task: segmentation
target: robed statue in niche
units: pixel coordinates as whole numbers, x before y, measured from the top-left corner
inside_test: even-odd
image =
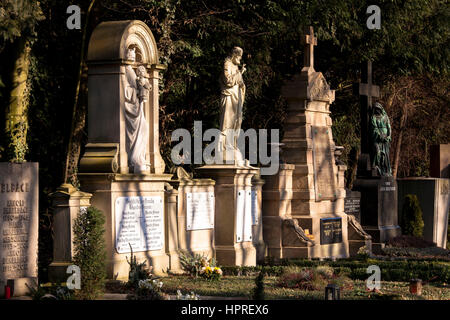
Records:
[[[126,148],[128,156],[129,167],[136,173],[142,173],[149,170],[149,165],[146,161],[147,146],[149,139],[149,126],[144,114],[145,104],[148,100],[149,92],[151,87],[146,70],[144,66],[139,66],[135,72],[131,65],[127,65],[125,69],[125,77],[126,81],[124,94],[125,98],[126,139]],[[134,62],[136,58],[135,48],[130,48],[127,52],[127,59]]]
[[[370,121],[370,135],[372,143],[372,167],[377,170],[378,174],[381,176],[392,176],[391,167],[389,157],[389,153],[391,137],[391,129],[389,117],[380,103],[376,102],[373,109]]]
[[[239,69],[240,62],[242,57],[243,51],[240,47],[234,47],[229,56],[225,59],[223,72],[220,78],[221,92],[221,117],[220,121],[221,141],[219,148],[223,155],[225,160],[231,160],[231,154],[235,163],[243,160],[242,154],[237,146],[237,138],[242,122],[242,110],[244,102],[246,89],[242,74],[246,71],[245,64]]]

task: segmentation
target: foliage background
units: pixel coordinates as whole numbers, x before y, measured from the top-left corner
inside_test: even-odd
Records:
[[[244,51],[243,63],[247,64],[245,79],[247,90],[243,128],[278,128],[282,130],[286,107],[280,92],[283,82],[301,70],[303,60],[302,31],[311,24],[318,35],[318,45],[315,49],[315,70],[323,72],[331,87],[336,90],[336,101],[331,105],[335,143],[345,147],[342,160],[348,164],[347,183],[351,187],[359,145],[359,99],[353,92],[352,85],[359,80],[360,62],[371,58],[374,62],[374,82],[382,87],[381,102],[386,106],[393,130],[391,159],[398,159],[398,176],[428,176],[429,145],[449,142],[449,33],[450,9],[446,0],[382,0],[378,1],[354,0],[282,0],[278,1],[236,0],[221,1],[207,0],[97,0],[59,1],[3,0],[0,6],[0,56],[3,67],[12,62],[7,46],[23,36],[33,40],[29,74],[30,97],[28,109],[29,128],[27,160],[40,162],[40,214],[41,274],[45,278],[45,267],[51,259],[51,215],[48,194],[64,181],[67,147],[70,136],[83,30],[66,29],[66,8],[75,3],[82,9],[82,25],[86,25],[86,44],[96,25],[103,21],[137,19],[146,22],[156,38],[160,54],[160,62],[168,66],[161,79],[160,116],[161,149],[170,170],[170,133],[177,128],[192,129],[194,120],[203,120],[204,129],[218,126],[220,92],[218,80],[224,58],[233,46],[241,46]],[[83,69],[76,115],[81,134],[77,141],[82,151],[88,135],[84,128],[87,103],[86,68]],[[366,8],[372,4],[381,6],[381,30],[368,30]],[[0,108],[5,111],[8,99],[8,78],[4,68],[0,68]],[[38,10],[11,12],[12,2],[39,5],[45,19],[40,20]],[[2,111],[0,119],[0,161],[8,161],[5,151],[4,115]],[[95,1],[87,23],[86,9]]]

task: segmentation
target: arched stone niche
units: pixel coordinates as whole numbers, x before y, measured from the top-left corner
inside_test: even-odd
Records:
[[[164,67],[158,64],[159,58],[155,39],[147,25],[141,21],[134,20],[104,22],[98,25],[93,32],[89,42],[87,59],[88,69],[88,142],[85,153],[80,162],[80,172],[101,173],[120,173],[124,174],[136,172],[130,160],[132,144],[127,137],[128,114],[125,110],[125,102],[128,97],[125,91],[130,88],[130,74],[136,74],[138,67],[143,66],[147,72],[144,77],[149,82],[149,89],[141,106],[148,126],[148,138],[143,139],[148,142],[145,147],[145,168],[137,173],[152,174],[160,174],[164,172],[165,165],[160,154],[159,145],[159,94],[158,90],[159,72]],[[129,49],[134,50],[136,57],[134,61],[127,58]]]

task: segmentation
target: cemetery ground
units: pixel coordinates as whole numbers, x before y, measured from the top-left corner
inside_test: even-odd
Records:
[[[369,257],[361,254],[354,258],[334,260],[304,259],[291,259],[278,262],[268,261],[263,265],[253,266],[220,266],[223,275],[214,279],[206,277],[200,271],[195,275],[189,267],[184,268],[185,272],[181,274],[166,274],[162,276],[155,276],[147,272],[135,272],[136,276],[128,281],[108,280],[105,284],[105,295],[97,299],[104,300],[126,299],[139,300],[193,300],[195,295],[197,300],[219,300],[223,299],[240,300],[253,300],[257,299],[274,300],[324,300],[325,288],[330,283],[340,286],[340,300],[450,300],[450,250],[434,247],[417,248],[388,246],[383,250],[383,254]],[[376,265],[381,269],[381,285],[379,290],[368,290],[367,280],[371,274],[367,272],[367,266]],[[155,280],[154,286],[155,290],[150,294],[141,292],[136,283],[145,279]],[[410,293],[410,283],[412,279],[422,279],[422,289],[420,294]],[[54,291],[55,284],[46,283],[41,288],[41,293],[29,298],[42,298],[43,293]],[[145,266],[141,261],[136,263],[144,270]],[[69,296],[61,297],[57,299],[74,299]]]

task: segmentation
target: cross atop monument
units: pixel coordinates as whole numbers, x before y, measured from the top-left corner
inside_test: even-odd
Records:
[[[380,96],[380,88],[372,83],[372,61],[366,61],[361,63],[361,82],[357,84],[359,85],[354,87],[355,93],[359,93],[360,104],[361,148],[361,153],[358,162],[358,176],[371,176],[371,164],[369,155],[371,151],[371,147],[369,130],[370,118],[372,111],[372,101],[374,97],[376,98]]]
[[[367,98],[367,103],[368,111],[371,110],[372,104],[372,97],[378,98],[380,94],[380,90],[379,86],[373,84],[372,81],[372,62],[367,60],[366,65],[367,63],[366,68],[361,68],[361,83],[359,83],[359,95],[368,97]],[[367,82],[365,83],[362,82]]]
[[[310,26],[308,30],[309,33],[306,34],[302,40],[303,40],[304,46],[304,69],[309,69],[310,67],[313,71],[314,69],[314,46],[317,46],[317,39],[314,35],[314,31],[312,26]]]

